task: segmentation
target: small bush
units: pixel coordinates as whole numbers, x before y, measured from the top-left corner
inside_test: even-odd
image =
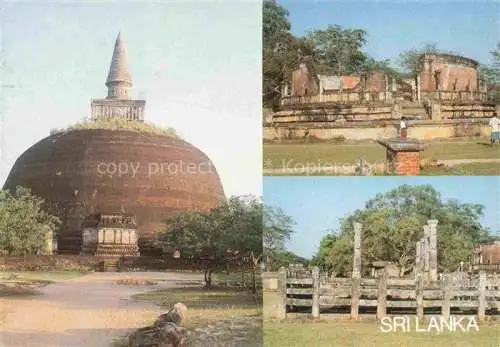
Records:
[[[103,118],[95,120],[87,120],[70,126],[64,130],[52,129],[50,135],[67,132],[74,130],[95,129],[118,130],[124,130],[154,134],[159,135],[164,135],[175,138],[180,138],[176,133],[175,129],[171,128],[164,128],[151,123],[136,121],[131,121],[126,119],[116,118]]]

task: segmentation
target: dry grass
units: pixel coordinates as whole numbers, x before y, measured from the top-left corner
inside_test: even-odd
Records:
[[[175,129],[171,128],[164,128],[148,122],[133,121],[117,118],[111,118],[107,119],[101,119],[90,121],[84,121],[70,126],[66,129],[58,130],[53,130],[50,134],[62,133],[75,130],[90,129],[122,130],[146,133],[167,136],[175,138],[181,138],[176,133]]]
[[[178,302],[184,303],[188,308],[187,320],[183,325],[193,333],[189,346],[211,346],[216,338],[215,346],[239,346],[243,347],[262,346],[262,331],[261,327],[262,311],[262,296],[253,294],[245,290],[228,287],[207,289],[189,286],[181,288],[157,291],[136,295],[133,299],[152,301],[159,305],[166,310]]]

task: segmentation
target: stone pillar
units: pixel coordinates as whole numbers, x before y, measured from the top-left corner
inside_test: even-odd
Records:
[[[431,281],[437,281],[438,264],[437,255],[437,228],[438,220],[428,220],[429,234],[429,275]]]
[[[352,278],[361,278],[361,240],[362,224],[360,223],[355,222],[353,223],[354,233],[354,248],[353,267]]]
[[[417,73],[416,78],[416,91],[417,101],[421,101],[421,82],[420,75],[421,74]]]
[[[424,271],[424,280],[429,280],[430,276],[430,228],[427,224],[423,227],[424,231],[423,245]]]
[[[385,95],[385,99],[386,101],[390,99],[389,92],[389,80],[387,75],[384,76]]]
[[[419,265],[420,265],[422,256],[420,240],[416,242],[416,245],[415,266],[416,271]]]
[[[416,244],[416,258],[415,271],[415,275],[419,274],[423,276],[425,264],[425,255],[424,238],[421,238]]]

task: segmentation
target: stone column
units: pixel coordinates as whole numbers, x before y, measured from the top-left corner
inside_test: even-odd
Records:
[[[437,228],[438,220],[428,220],[428,225],[430,230],[429,241],[429,267],[430,273],[429,273],[431,281],[437,281],[437,269],[438,265],[437,256]]]
[[[431,277],[429,275],[430,273],[430,252],[429,254],[430,247],[429,243],[430,239],[430,227],[427,225],[423,227],[424,231],[424,251],[423,255],[424,259],[424,279],[427,280]]]
[[[424,253],[425,255],[424,244],[424,238],[421,238],[416,244],[416,254],[415,275],[421,274],[419,275],[423,277],[424,270],[424,266],[425,258]]]
[[[420,75],[421,74],[417,73],[416,80],[416,89],[417,101],[420,101],[421,99],[421,82]]]
[[[361,278],[361,238],[362,224],[360,223],[355,222],[353,223],[354,233],[354,248],[353,267],[352,278]]]
[[[389,80],[387,75],[385,75],[384,81],[385,85],[385,100],[389,100],[390,99],[389,94]]]
[[[419,264],[421,257],[420,241],[417,241],[416,245],[416,249],[415,262],[416,265]]]

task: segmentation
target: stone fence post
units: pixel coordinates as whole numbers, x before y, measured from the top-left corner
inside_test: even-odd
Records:
[[[380,320],[386,316],[387,310],[386,312],[387,302],[387,288],[388,272],[387,268],[388,267],[384,268],[382,276],[379,278],[378,287],[377,313],[377,319]]]
[[[351,318],[357,319],[359,312],[360,287],[361,277],[361,233],[362,223],[353,222],[354,232],[354,245],[353,268],[352,277],[351,284],[352,282],[351,301]]]
[[[320,274],[319,267],[314,267],[312,273],[313,286],[312,305],[312,315],[313,319],[316,319],[320,317],[320,300],[319,302],[320,296]]]
[[[451,274],[443,274],[442,293],[443,298],[442,305],[442,315],[445,320],[448,321],[450,316],[451,302],[452,281]]]
[[[431,282],[435,282],[438,280],[437,271],[438,264],[437,257],[437,228],[438,220],[428,220],[429,232],[429,279]]]
[[[287,307],[287,276],[286,269],[285,267],[281,267],[279,271],[278,282],[278,291],[280,296],[278,306],[277,308],[278,312],[278,320],[282,320],[286,319]]]
[[[484,271],[480,271],[479,276],[479,284],[478,288],[479,292],[478,299],[478,320],[480,321],[484,321],[485,317],[486,305],[486,285],[487,279],[486,272]]]

